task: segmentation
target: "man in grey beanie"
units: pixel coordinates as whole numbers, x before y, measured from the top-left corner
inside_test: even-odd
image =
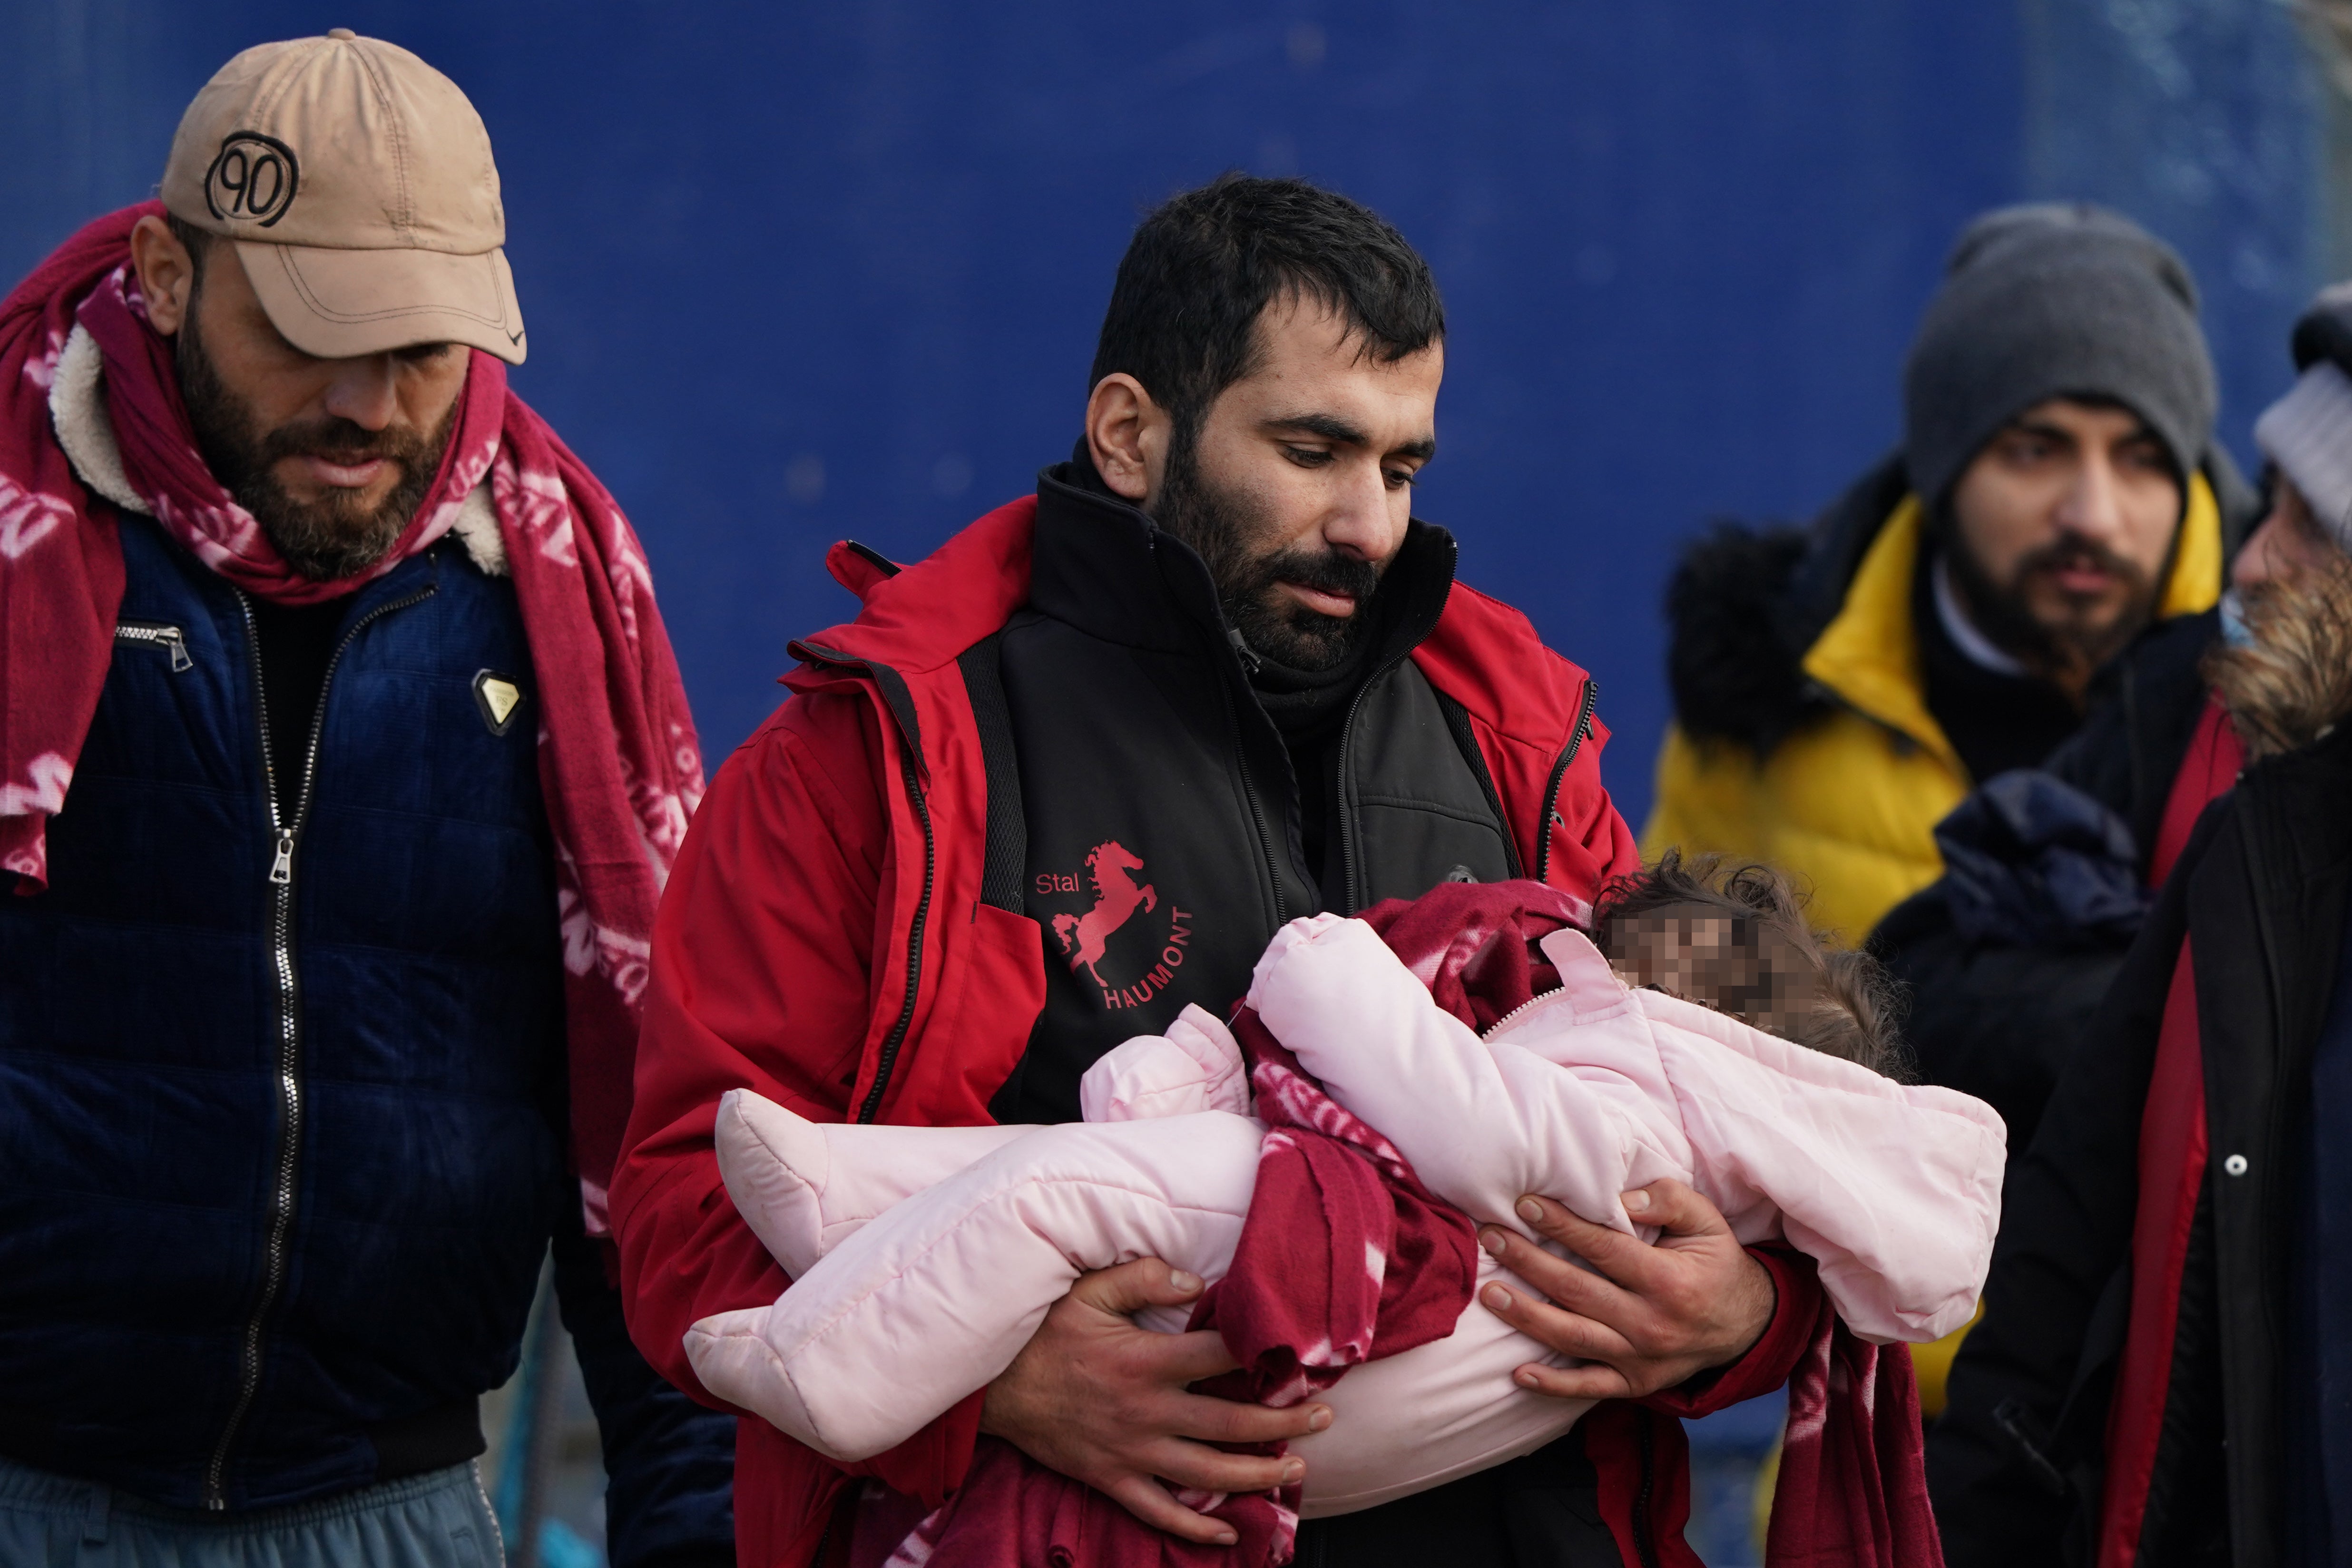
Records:
[[[2204,803],[2231,785],[2246,761],[2229,717],[2209,696],[2209,662],[2235,624],[2234,602],[2241,595],[2343,563],[2352,529],[2352,287],[2323,293],[2294,333],[2300,380],[2255,423],[2256,439],[2269,462],[2271,507],[2230,563],[2231,594],[2217,611],[2175,617],[2140,638],[2103,674],[2095,689],[2128,694],[2128,700],[2101,702],[2075,735],[2037,767],[1993,779],[1935,830],[1951,870],[1885,917],[1870,944],[1914,997],[1907,1034],[1923,1079],[1987,1100],[2007,1121],[2015,1192],[2053,1095],[2125,963],[2149,889],[2163,883]],[[1960,1527],[1979,1542],[2005,1532],[1957,1522],[1984,1453],[1980,1409],[1930,1447],[1930,1479],[1948,1531]],[[2032,1334],[2032,1325],[1995,1336],[2006,1343]]]
[[[1889,908],[1941,873],[1933,827],[1983,778],[2038,763],[2083,722],[2095,674],[2155,621],[2210,609],[2221,593],[2225,542],[2252,500],[2210,438],[2217,395],[2190,273],[2174,251],[2120,216],[2090,205],[2050,204],[1999,209],[1963,230],[1923,319],[1905,372],[1905,440],[1807,531],[1720,529],[1688,551],[1669,590],[1670,674],[1677,713],[1659,763],[1657,807],[1643,837],[1645,857],[1675,845],[1775,862],[1812,883],[1814,920],[1858,942]]]
[[[1805,531],[1720,530],[1687,552],[1670,590],[1670,677],[1678,710],[1660,763],[1658,805],[1643,839],[1645,857],[1675,844],[1776,862],[1812,882],[1814,921],[1880,952],[1914,989],[1911,1039],[1927,1077],[1987,1098],[2011,1120],[2012,1148],[2028,1142],[2065,1040],[2016,1023],[2095,999],[2097,974],[2009,985],[2008,953],[1980,952],[1951,918],[1938,826],[1984,781],[2041,764],[2063,744],[2097,751],[2101,769],[2168,780],[2202,697],[2194,665],[2214,636],[2228,542],[2242,531],[2253,499],[2210,437],[2217,396],[2190,272],[2172,249],[2118,215],[2085,205],[2044,204],[1994,210],[1962,230],[1905,366],[1905,440]],[[2128,668],[2186,693],[2153,728],[2110,721],[2147,706],[2104,700]],[[1937,1410],[1955,1341],[1916,1352],[1924,1409]],[[2140,753],[2168,755],[2158,772],[2134,766]],[[2084,802],[2095,841],[2104,807]]]
[[[2137,924],[2136,906],[2067,905],[2049,893],[2058,880],[2131,888],[2160,881],[2171,849],[2162,831],[2179,775],[2200,769],[2225,783],[2241,762],[2234,752],[2210,763],[2200,761],[2219,741],[2202,663],[2229,631],[2241,594],[2342,563],[2352,543],[2352,284],[2322,293],[2294,332],[2300,380],[2256,420],[2255,437],[2270,465],[2270,507],[2230,563],[2231,593],[2216,611],[2177,616],[2137,640],[2094,688],[2131,691],[2130,701],[2102,703],[2074,736],[2030,773],[2005,774],[1937,827],[1937,845],[1958,868],[1888,912],[1872,936],[1872,947],[1914,995],[1907,1037],[1925,1079],[1988,1100],[2009,1123],[2012,1160],[2025,1152],[2059,1072],[2115,973]],[[2070,871],[2056,878],[2052,857],[2063,855]],[[2087,858],[2084,847],[2104,841],[2109,847]]]
[[[1925,312],[1906,368],[1905,463],[1913,489],[1924,495],[1948,495],[1972,460],[2000,428],[2038,403],[2072,395],[2128,406],[2186,472],[2200,459],[2213,423],[2216,397],[2213,372],[2198,321],[2198,291],[2186,266],[2169,247],[2111,211],[2086,205],[2040,204],[1996,210],[1968,226],[1948,260],[1946,279]]]

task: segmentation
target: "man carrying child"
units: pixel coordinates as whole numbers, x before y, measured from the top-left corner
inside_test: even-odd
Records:
[[[1164,1029],[1188,1003],[1225,1010],[1275,931],[1295,916],[1420,895],[1441,882],[1530,878],[1589,903],[1636,855],[1600,778],[1592,684],[1509,609],[1454,582],[1454,539],[1409,515],[1412,476],[1433,457],[1444,321],[1427,264],[1375,215],[1304,183],[1226,177],[1148,216],[1118,271],[1075,455],[912,568],[838,546],[833,570],[865,603],[856,622],[796,642],[792,697],[719,773],[681,853],[656,934],[634,1115],[612,1199],[635,1337],[665,1373],[697,1389],[680,1340],[696,1321],[773,1301],[788,1282],[722,1192],[711,1130],[720,1094],[745,1086],[811,1119],[946,1125],[1075,1121],[1084,1071],[1122,1039]],[[1169,1489],[1266,1490],[1302,1463],[1212,1447],[1286,1441],[1329,1423],[1317,1402],[1276,1411],[1187,1392],[1234,1363],[1215,1334],[1150,1334],[1128,1314],[1198,1290],[1154,1258],[1081,1278],[1007,1373],[897,1449],[844,1468],[751,1420],[740,1438],[739,1537],[748,1561],[808,1563],[877,1488],[934,1503],[958,1487],[983,1435],[1095,1487],[1174,1536],[1213,1543],[1223,1526],[1178,1502]],[[1596,1262],[1595,1276],[1516,1242],[1501,1260],[1551,1303],[1505,1291],[1495,1310],[1545,1344],[1592,1364],[1545,1373],[1545,1393],[1641,1399],[1722,1368],[1672,1408],[1694,1415],[1783,1382],[1820,1304],[1809,1276],[1739,1247],[1714,1207],[1681,1184],[1659,1183],[1643,1217],[1670,1233],[1653,1249],[1539,1204],[1534,1225]],[[1682,1544],[1677,1454],[1653,1443],[1650,1412],[1604,1405],[1566,1439],[1509,1466],[1301,1531],[1301,1552],[1324,1563],[1693,1561]]]

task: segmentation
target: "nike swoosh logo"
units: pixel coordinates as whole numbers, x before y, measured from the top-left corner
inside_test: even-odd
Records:
[[[519,344],[524,335],[524,331],[519,331],[508,334],[511,344]]]

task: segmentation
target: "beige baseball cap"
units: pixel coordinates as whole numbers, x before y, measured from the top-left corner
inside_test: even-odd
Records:
[[[299,350],[324,358],[357,357],[437,341],[465,343],[519,365],[526,359],[525,331],[508,260],[499,183],[486,127],[461,89],[408,50],[338,27],[323,37],[261,45],[238,54],[196,95],[176,131],[160,195],[174,217],[232,240],[271,323]]]

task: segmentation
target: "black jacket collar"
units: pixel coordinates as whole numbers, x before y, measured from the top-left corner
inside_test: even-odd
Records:
[[[1034,609],[1111,644],[1165,651],[1190,651],[1202,635],[1223,641],[1223,617],[1206,564],[1183,542],[1156,526],[1140,510],[1084,480],[1074,464],[1063,464],[1041,472],[1031,569],[1030,603]]]
[[[1105,489],[1089,466],[1075,460],[1040,472],[1029,603],[1037,610],[1113,644],[1172,652],[1192,649],[1202,635],[1233,652],[1228,630],[1208,568],[1195,552],[1134,506]],[[1366,677],[1402,658],[1433,631],[1452,589],[1457,550],[1447,530],[1415,519],[1375,598],[1375,647],[1361,667]]]

